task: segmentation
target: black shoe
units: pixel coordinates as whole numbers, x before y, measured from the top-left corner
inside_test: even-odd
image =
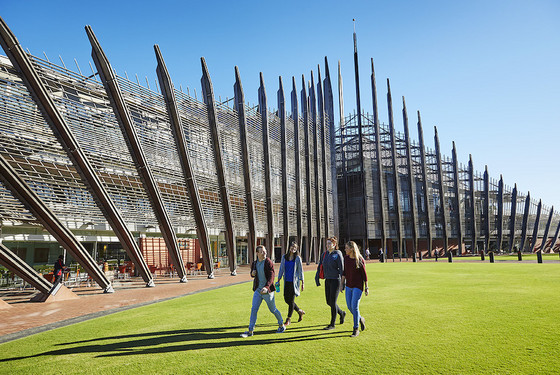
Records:
[[[342,312],[340,315],[340,324],[343,324],[345,320],[346,313],[347,312],[343,311]]]
[[[336,327],[333,325],[329,325],[325,327],[324,330],[332,330]]]
[[[365,322],[365,318],[364,317],[360,317],[360,321],[359,319],[361,331],[364,331],[366,328]]]

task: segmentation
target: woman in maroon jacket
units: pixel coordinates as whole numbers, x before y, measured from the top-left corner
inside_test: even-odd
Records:
[[[360,314],[359,309],[359,305],[365,284],[365,296],[369,294],[367,275],[365,268],[365,260],[360,254],[357,244],[350,240],[345,246],[346,255],[344,259],[344,268],[341,285],[341,291],[343,291],[344,282],[346,282],[346,288],[345,288],[347,307],[353,313],[353,332],[351,337],[359,336],[358,325],[359,322],[362,332],[365,328],[365,319]]]
[[[270,312],[274,314],[277,319],[279,326],[277,333],[285,332],[285,328],[281,314],[275,305],[275,301],[274,294],[275,290],[274,281],[275,275],[273,262],[266,256],[266,247],[259,245],[256,250],[257,254],[257,258],[251,266],[251,276],[254,277],[253,288],[253,296],[249,326],[248,331],[244,332],[241,337],[248,337],[253,336],[253,331],[256,324],[257,314],[263,299],[267,304]]]

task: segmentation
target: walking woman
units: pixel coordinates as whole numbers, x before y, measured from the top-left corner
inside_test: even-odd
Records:
[[[360,314],[359,309],[359,305],[365,284],[365,294],[367,297],[369,293],[367,275],[365,268],[365,259],[360,255],[357,243],[350,241],[345,244],[344,270],[341,285],[341,292],[345,282],[347,283],[345,289],[347,306],[353,315],[353,332],[351,337],[356,337],[359,335],[358,322],[362,331],[365,329],[365,319]]]
[[[299,250],[298,246],[295,242],[291,242],[288,253],[282,256],[281,263],[278,275],[278,283],[284,276],[284,299],[288,306],[288,315],[284,324],[286,326],[290,325],[292,316],[294,309],[299,315],[298,323],[302,320],[305,311],[299,308],[295,302],[295,297],[300,295],[300,282],[301,284],[301,291],[304,291],[304,277],[303,273],[302,260],[299,254]]]
[[[263,300],[266,302],[271,313],[275,315],[279,326],[277,333],[283,333],[286,329],[283,323],[283,319],[278,309],[276,308],[274,294],[275,290],[274,281],[275,275],[273,262],[266,256],[267,252],[264,246],[260,245],[256,247],[257,259],[251,264],[251,276],[254,277],[253,288],[253,295],[249,326],[247,331],[240,335],[245,338],[253,335],[253,331],[256,324],[257,316],[258,311]]]
[[[346,312],[340,309],[340,308],[337,304],[337,299],[340,291],[341,279],[344,269],[343,257],[341,251],[337,249],[338,242],[336,237],[334,236],[327,239],[327,250],[322,254],[315,277],[316,285],[320,287],[320,271],[322,266],[325,282],[325,295],[327,304],[331,307],[331,322],[323,329],[328,330],[334,329],[337,313],[340,317],[340,324],[344,323]]]

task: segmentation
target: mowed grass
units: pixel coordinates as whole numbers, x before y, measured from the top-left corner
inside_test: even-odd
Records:
[[[517,254],[501,254],[494,257],[496,262],[503,261],[513,261],[517,262],[518,258]],[[542,255],[543,262],[560,262],[560,258],[558,254],[554,253],[546,253]],[[480,255],[471,255],[462,257],[454,256],[452,261],[481,261]],[[522,262],[537,262],[537,253],[522,253]],[[485,261],[489,263],[490,258],[487,253],[485,256]],[[447,257],[443,256],[445,257],[440,257],[439,261],[447,261]],[[433,259],[432,257],[427,259]]]
[[[333,331],[321,330],[329,321],[330,312],[325,304],[324,289],[314,286],[313,273],[306,273],[306,290],[295,300],[307,313],[301,323],[292,323],[284,334],[273,333],[277,327],[265,304],[261,306],[254,337],[243,339],[238,335],[247,329],[252,293],[249,283],[209,291],[103,317],[0,345],[0,374],[86,373],[109,374],[159,373],[163,374],[200,373],[219,374],[242,373],[307,374],[322,373],[357,374],[383,373],[394,374],[463,374],[467,373],[556,374],[560,372],[558,349],[560,326],[560,270],[556,264],[409,262],[368,264],[371,294],[362,298],[361,310],[368,328],[356,338],[349,337],[352,329],[351,316]],[[285,317],[287,307],[280,295],[277,304]],[[345,296],[341,293],[338,304],[346,311]]]

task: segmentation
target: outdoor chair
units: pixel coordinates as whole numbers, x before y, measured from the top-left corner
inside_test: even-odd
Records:
[[[149,265],[149,270],[155,280],[156,277],[156,273],[157,267],[153,265]]]

